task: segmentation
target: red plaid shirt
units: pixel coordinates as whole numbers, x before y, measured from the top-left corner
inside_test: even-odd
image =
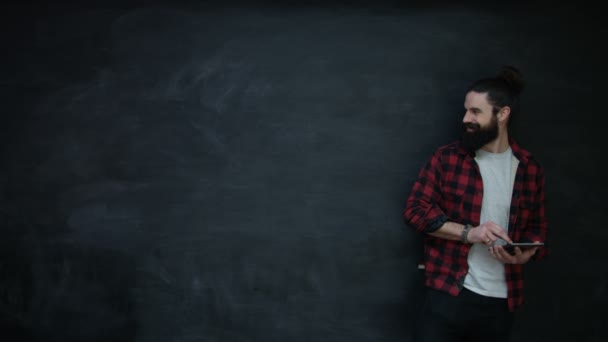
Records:
[[[467,152],[457,141],[439,148],[421,170],[408,198],[403,214],[406,223],[418,232],[427,233],[436,231],[447,221],[476,226],[480,225],[480,216],[483,191],[482,179],[474,155]],[[510,210],[508,235],[514,242],[546,241],[547,222],[545,214],[544,172],[542,167],[529,152],[521,148],[511,139],[510,144],[513,154],[519,161],[515,179]],[[472,245],[424,234],[424,259],[426,286],[447,292],[456,296],[463,287],[464,279],[468,271],[467,255]],[[523,303],[523,264],[506,264],[505,268],[508,293],[508,309],[513,311]],[[548,249],[540,248],[532,259],[538,260],[546,255]]]

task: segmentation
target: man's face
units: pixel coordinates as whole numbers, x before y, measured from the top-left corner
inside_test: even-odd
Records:
[[[487,93],[479,93],[471,91],[466,96],[464,106],[466,110],[463,120],[463,143],[465,148],[472,151],[475,151],[497,138],[498,134],[498,121],[496,115],[492,113],[493,106],[487,100]]]

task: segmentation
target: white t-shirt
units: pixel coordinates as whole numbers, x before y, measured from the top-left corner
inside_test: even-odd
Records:
[[[509,216],[514,180],[518,162],[509,147],[505,152],[497,153],[488,152],[483,150],[478,150],[475,159],[479,167],[483,183],[483,195],[480,218],[481,223],[492,221],[508,231]],[[469,272],[465,278],[464,285],[467,289],[485,296],[503,298],[507,298],[507,287],[505,276],[504,264],[493,257],[489,251],[488,246],[481,244],[474,244],[470,250],[468,256]],[[496,244],[505,243],[503,240],[499,239]]]

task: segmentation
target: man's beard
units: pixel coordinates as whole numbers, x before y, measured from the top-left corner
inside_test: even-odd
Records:
[[[490,123],[487,127],[482,127],[478,124],[474,123],[465,123],[463,128],[464,130],[462,139],[462,143],[464,148],[470,151],[475,151],[479,149],[488,143],[496,139],[498,135],[498,123],[497,118],[493,116]],[[467,131],[467,128],[471,128],[475,130],[469,132]]]

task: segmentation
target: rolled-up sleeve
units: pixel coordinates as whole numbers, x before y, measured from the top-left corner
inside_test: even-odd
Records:
[[[438,230],[448,219],[445,213],[438,205],[442,199],[441,184],[441,171],[440,154],[435,152],[420,171],[407,200],[403,214],[404,222],[409,226],[419,232],[428,233]]]

